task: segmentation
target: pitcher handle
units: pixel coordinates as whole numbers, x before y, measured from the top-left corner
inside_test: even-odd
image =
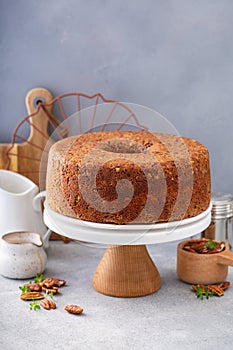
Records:
[[[46,196],[46,191],[43,191],[39,193],[34,197],[33,202],[33,207],[36,212],[41,212],[41,200],[45,198]]]

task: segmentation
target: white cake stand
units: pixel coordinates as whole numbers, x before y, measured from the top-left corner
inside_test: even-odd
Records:
[[[160,288],[161,284],[160,276],[158,270],[147,252],[146,244],[151,244],[181,240],[199,233],[209,226],[211,219],[211,205],[206,211],[195,217],[178,221],[154,224],[139,224],[119,225],[94,223],[71,218],[60,214],[50,209],[45,200],[44,222],[52,231],[75,240],[92,243],[110,245],[107,249],[94,274],[92,282],[95,289],[103,294],[120,297],[134,297],[147,295],[155,292]]]

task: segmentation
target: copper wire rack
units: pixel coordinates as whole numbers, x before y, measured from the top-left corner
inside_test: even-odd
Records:
[[[12,169],[31,179],[43,190],[45,186],[46,168],[49,149],[53,143],[67,137],[93,131],[118,130],[128,129],[147,130],[147,127],[141,124],[135,114],[127,104],[110,99],[106,99],[101,93],[96,93],[92,95],[88,95],[84,93],[74,92],[66,93],[53,98],[50,92],[46,89],[40,88],[30,90],[26,97],[26,103],[29,114],[24,117],[16,127],[12,135],[12,140],[6,152],[6,169]]]

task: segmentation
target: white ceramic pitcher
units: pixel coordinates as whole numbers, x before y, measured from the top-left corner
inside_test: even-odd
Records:
[[[43,222],[41,206],[41,197],[38,186],[26,177],[14,172],[6,170],[0,170],[0,237],[7,232],[20,231],[31,231],[40,233],[42,236],[46,233],[47,229]]]
[[[46,265],[47,257],[44,248],[44,244],[49,237],[49,232],[45,235],[43,239],[39,233],[23,231],[21,232],[15,232],[4,234],[0,239],[0,274],[6,277],[16,279],[23,279],[35,277],[37,273],[41,274],[44,270]]]

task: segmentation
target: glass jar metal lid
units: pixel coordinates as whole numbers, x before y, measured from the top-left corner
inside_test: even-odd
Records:
[[[212,200],[212,218],[219,219],[228,218],[233,216],[233,195],[219,192],[214,192],[216,193],[212,193],[211,202]]]

